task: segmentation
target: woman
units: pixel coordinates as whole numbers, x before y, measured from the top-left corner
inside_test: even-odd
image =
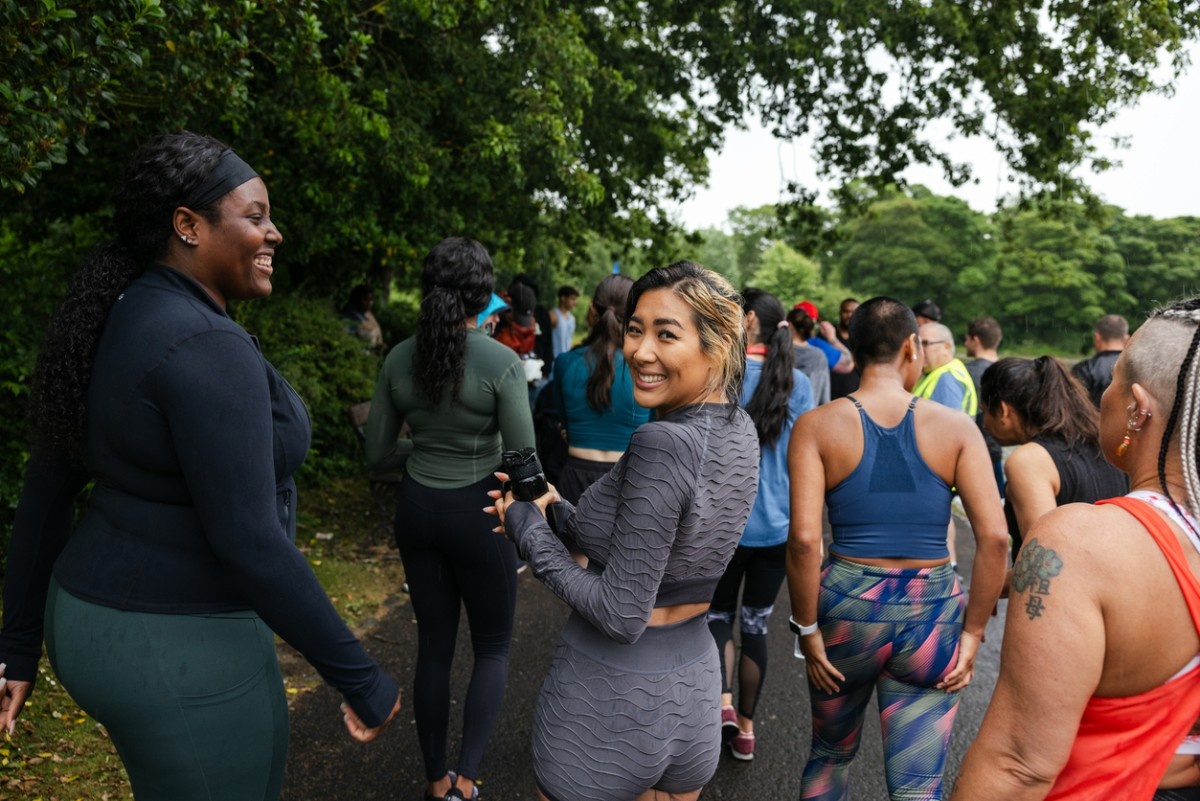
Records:
[[[1195,509],[1200,495],[1197,418],[1200,413],[1200,358],[1200,299],[1194,298],[1157,311],[1133,336],[1114,367],[1113,379],[1101,402],[1100,446],[1105,458],[1130,476],[1130,494],[1094,505],[1070,504],[1051,511],[1034,523],[1014,570],[998,683],[978,736],[963,763],[954,799],[1151,799],[1179,744],[1200,716],[1200,545]]]
[[[1036,359],[1003,358],[986,368],[980,383],[984,426],[1000,445],[1017,446],[1005,461],[1007,496],[1004,513],[1013,544],[1014,561],[1027,532],[1038,518],[1055,507],[1074,502],[1090,503],[1127,492],[1128,477],[1104,460],[1098,445],[1098,414],[1080,383],[1072,377],[1063,364],[1053,357],[1043,356]]]
[[[754,502],[759,451],[750,419],[734,402],[743,371],[744,335],[737,295],[723,278],[692,262],[680,262],[650,271],[633,285],[628,300],[624,355],[633,376],[635,401],[656,412],[656,420],[640,427],[616,467],[586,490],[578,506],[554,503],[549,521],[544,513],[558,494],[549,491],[534,503],[492,493],[495,514],[539,579],[573,608],[534,713],[533,757],[539,797],[547,801],[695,799],[715,771],[720,751],[720,684],[718,656],[704,616]]]
[[[516,593],[516,557],[512,545],[493,536],[491,519],[480,510],[478,498],[499,484],[493,474],[501,465],[501,449],[533,447],[534,437],[524,369],[518,355],[477,328],[478,316],[488,305],[493,293],[493,266],[487,251],[475,240],[454,237],[441,241],[425,258],[421,279],[422,294],[417,335],[398,344],[388,355],[378,381],[366,429],[366,458],[373,470],[405,469],[397,510],[396,536],[418,625],[419,646],[414,683],[414,710],[425,767],[428,799],[472,799],[481,763],[504,697]],[[475,657],[463,713],[463,734],[456,773],[447,771],[446,740],[450,706],[449,683],[461,605],[466,607]],[[412,430],[411,439],[397,439],[405,421]]]
[[[564,500],[576,505],[588,486],[608,472],[623,454],[635,430],[649,419],[649,410],[635,404],[633,382],[621,350],[624,334],[624,314],[632,279],[615,273],[606,277],[597,286],[587,313],[588,334],[581,346],[560,355],[554,365],[554,391],[560,417],[567,431],[568,457],[559,479],[558,492]]]
[[[831,372],[828,359],[823,352],[809,342],[814,336],[816,323],[806,310],[798,306],[788,312],[787,320],[791,326],[790,334],[793,347],[796,368],[805,374],[812,386],[815,405],[823,405],[829,402],[831,397]]]
[[[787,557],[793,628],[806,661],[813,720],[812,749],[801,780],[803,799],[848,799],[849,765],[857,749],[865,713],[873,690],[878,692],[884,743],[886,778],[891,798],[941,798],[942,773],[959,695],[971,680],[976,654],[1005,575],[1007,540],[999,498],[983,438],[973,419],[958,411],[914,397],[910,391],[921,374],[923,355],[913,313],[899,301],[879,296],[861,304],[850,319],[850,342],[862,376],[859,390],[799,418],[788,446],[792,512]],[[977,546],[969,601],[965,601],[945,546],[952,486],[957,488],[970,519]],[[827,503],[832,536],[828,558],[822,566],[822,511]]]
[[[282,783],[288,732],[286,701],[274,647],[274,631],[298,649],[346,699],[346,723],[353,737],[369,741],[399,708],[398,689],[349,633],[295,546],[294,475],[308,449],[310,426],[302,401],[259,352],[256,342],[228,316],[226,303],[270,295],[273,253],[283,239],[272,221],[265,183],[234,152],[212,138],[185,132],[153,138],[131,161],[116,197],[117,240],[93,251],[77,273],[39,356],[31,402],[32,454],[12,536],[5,592],[0,658],[8,667],[0,723],[10,731],[36,679],[44,615],[46,645],[54,670],[80,707],[105,726],[126,767],[137,799],[275,799]],[[94,481],[86,512],[72,533],[73,502],[88,481]]]
[[[760,445],[759,488],[747,525],[730,564],[717,585],[707,619],[721,659],[722,701],[722,737],[729,742],[732,757],[745,761],[753,759],[755,744],[753,721],[766,673],[768,623],[785,576],[785,548],[789,519],[789,494],[786,458],[788,441],[796,418],[813,408],[812,387],[803,373],[793,367],[790,327],[779,299],[761,290],[748,288],[741,293],[747,340],[745,373],[739,401],[755,425]],[[740,659],[736,663],[732,624],[739,611],[740,596]],[[739,681],[739,704],[735,711],[732,691],[735,663]]]

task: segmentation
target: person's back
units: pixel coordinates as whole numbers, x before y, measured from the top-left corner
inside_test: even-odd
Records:
[[[1195,346],[1200,340],[1200,298],[1157,311],[1131,340],[1102,399],[1099,440],[1104,457],[1130,475],[1132,493],[1094,505],[1072,504],[1049,511],[1033,525],[1014,568],[999,679],[979,734],[962,764],[955,800],[993,799],[1150,799],[1184,736],[1200,717],[1200,537],[1192,510],[1200,493],[1196,470],[1196,431],[1185,422],[1196,418],[1199,397],[1191,389],[1200,378]]]
[[[1072,369],[1072,374],[1083,383],[1095,407],[1099,409],[1101,397],[1111,382],[1114,366],[1129,337],[1128,322],[1120,315],[1105,315],[1098,320],[1093,332],[1093,343],[1095,355],[1076,364]]]
[[[910,394],[921,370],[922,349],[911,310],[892,298],[874,298],[861,305],[851,318],[851,338],[862,373],[860,390],[800,417],[793,431],[788,455],[793,499],[787,567],[794,629],[806,660],[814,722],[811,752],[802,777],[802,797],[830,801],[850,797],[849,766],[858,747],[865,709],[874,691],[886,716],[884,728],[885,769],[891,798],[937,798],[959,691],[971,681],[976,652],[1004,578],[1007,546],[999,500],[983,441],[972,418]],[[977,544],[971,591],[966,597],[951,564],[946,539],[951,485],[962,494]],[[822,562],[822,513],[827,499],[834,538]]]
[[[795,367],[807,377],[812,388],[814,405],[824,405],[830,401],[832,389],[832,375],[829,369],[828,360],[822,352],[813,347],[806,344],[797,344],[793,346]]]
[[[556,361],[554,376],[560,411],[568,433],[568,442],[572,447],[624,452],[634,431],[649,419],[649,410],[637,405],[633,398],[632,381],[622,353],[616,352],[613,357],[613,373],[609,406],[601,411],[594,409],[587,400],[587,382],[591,372],[587,349],[582,346],[561,355]]]
[[[916,436],[916,398],[911,399],[903,417],[892,425],[882,424],[873,417],[855,396],[847,397],[856,406],[862,426],[861,445],[850,448],[861,452],[860,461],[850,473],[825,493],[833,536],[832,550],[844,556],[937,559],[948,555],[944,534],[950,515],[951,486],[922,459]],[[895,410],[870,398],[873,407],[890,421]]]
[[[525,378],[521,361],[512,350],[489,338],[480,329],[468,329],[461,396],[453,402],[447,393],[438,404],[432,404],[410,379],[416,343],[415,336],[401,343],[388,354],[381,378],[388,381],[388,398],[397,409],[404,410],[412,435],[405,470],[429,486],[438,487],[464,486],[476,482],[500,466],[500,452],[507,447],[527,447],[531,442],[503,443],[500,433],[503,419],[510,417],[529,426],[530,410],[526,397],[518,397],[524,403],[512,408],[513,395],[499,391],[503,385],[515,382],[524,388]],[[397,465],[398,452],[390,459],[388,454],[397,443],[377,442],[368,432],[368,461],[379,470]]]

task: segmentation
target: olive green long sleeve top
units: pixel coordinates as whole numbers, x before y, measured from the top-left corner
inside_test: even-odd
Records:
[[[534,447],[535,440],[528,389],[523,366],[515,352],[475,328],[468,328],[464,367],[464,378],[459,399],[451,400],[448,391],[438,404],[432,404],[414,384],[412,372],[416,341],[415,336],[398,344],[387,356],[379,378],[366,427],[366,460],[373,470],[403,469],[424,486],[443,489],[466,487],[481,480],[500,468],[502,450]],[[412,433],[411,439],[399,439],[399,434],[406,421]]]

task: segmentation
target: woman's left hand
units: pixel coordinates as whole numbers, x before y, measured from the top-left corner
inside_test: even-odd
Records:
[[[373,740],[388,727],[401,708],[401,698],[399,694],[392,709],[385,722],[374,728],[367,727],[359,717],[348,704],[342,703],[341,708],[344,722],[351,737],[360,742],[367,743]]]
[[[968,686],[972,680],[975,661],[979,646],[982,638],[963,629],[960,638],[957,663],[954,669],[943,678],[944,679],[935,686],[947,692],[956,692]]]
[[[494,533],[504,533],[504,517],[506,509],[513,500],[512,493],[501,490],[490,490],[486,493],[493,502],[493,506],[484,507],[484,512],[498,517],[500,525],[492,529]],[[506,473],[498,472],[494,473],[502,485],[510,479]]]

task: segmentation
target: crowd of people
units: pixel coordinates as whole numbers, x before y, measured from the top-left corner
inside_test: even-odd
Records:
[[[768,629],[782,585],[811,706],[811,737],[798,788],[801,799],[847,800],[868,705],[877,696],[890,798],[939,799],[960,692],[972,682],[985,627],[1001,596],[1009,598],[997,689],[950,797],[954,799],[1200,799],[1200,356],[1200,299],[1158,309],[1131,337],[1125,319],[1107,314],[1095,324],[1095,356],[1069,368],[1055,357],[1002,358],[1000,324],[984,316],[965,327],[966,364],[937,303],[845,299],[834,324],[808,299],[792,305],[686,260],[653,269],[636,280],[615,273],[591,288],[559,287],[555,308],[540,306],[534,281],[519,275],[500,296],[490,255],[479,241],[451,236],[424,257],[417,333],[386,352],[366,427],[366,460],[373,469],[403,469],[395,532],[419,633],[411,706],[425,771],[425,801],[476,800],[505,694],[519,574],[523,566],[571,609],[533,711],[532,782],[541,801],[694,801],[717,771],[722,751],[752,761],[766,681]],[[156,137],[134,155],[117,193],[114,237],[81,264],[40,352],[31,394],[29,463],[10,544],[0,639],[0,723],[10,734],[33,689],[43,646],[67,691],[112,737],[138,799],[278,799],[288,743],[287,711],[273,635],[291,643],[345,699],[339,710],[351,738],[373,741],[400,711],[400,687],[344,626],[295,545],[295,473],[307,453],[311,427],[303,402],[227,312],[227,302],[269,296],[275,249],[282,243],[263,179],[222,142],[187,132]],[[341,316],[368,351],[385,348],[370,288],[356,286]],[[562,458],[549,480],[503,469],[549,449],[535,427],[535,408],[554,417]],[[461,608],[466,608],[473,658],[465,699],[457,705],[450,681]],[[955,555],[954,504],[961,503],[976,545],[966,588]],[[462,737],[451,754],[450,713],[462,708]]]

